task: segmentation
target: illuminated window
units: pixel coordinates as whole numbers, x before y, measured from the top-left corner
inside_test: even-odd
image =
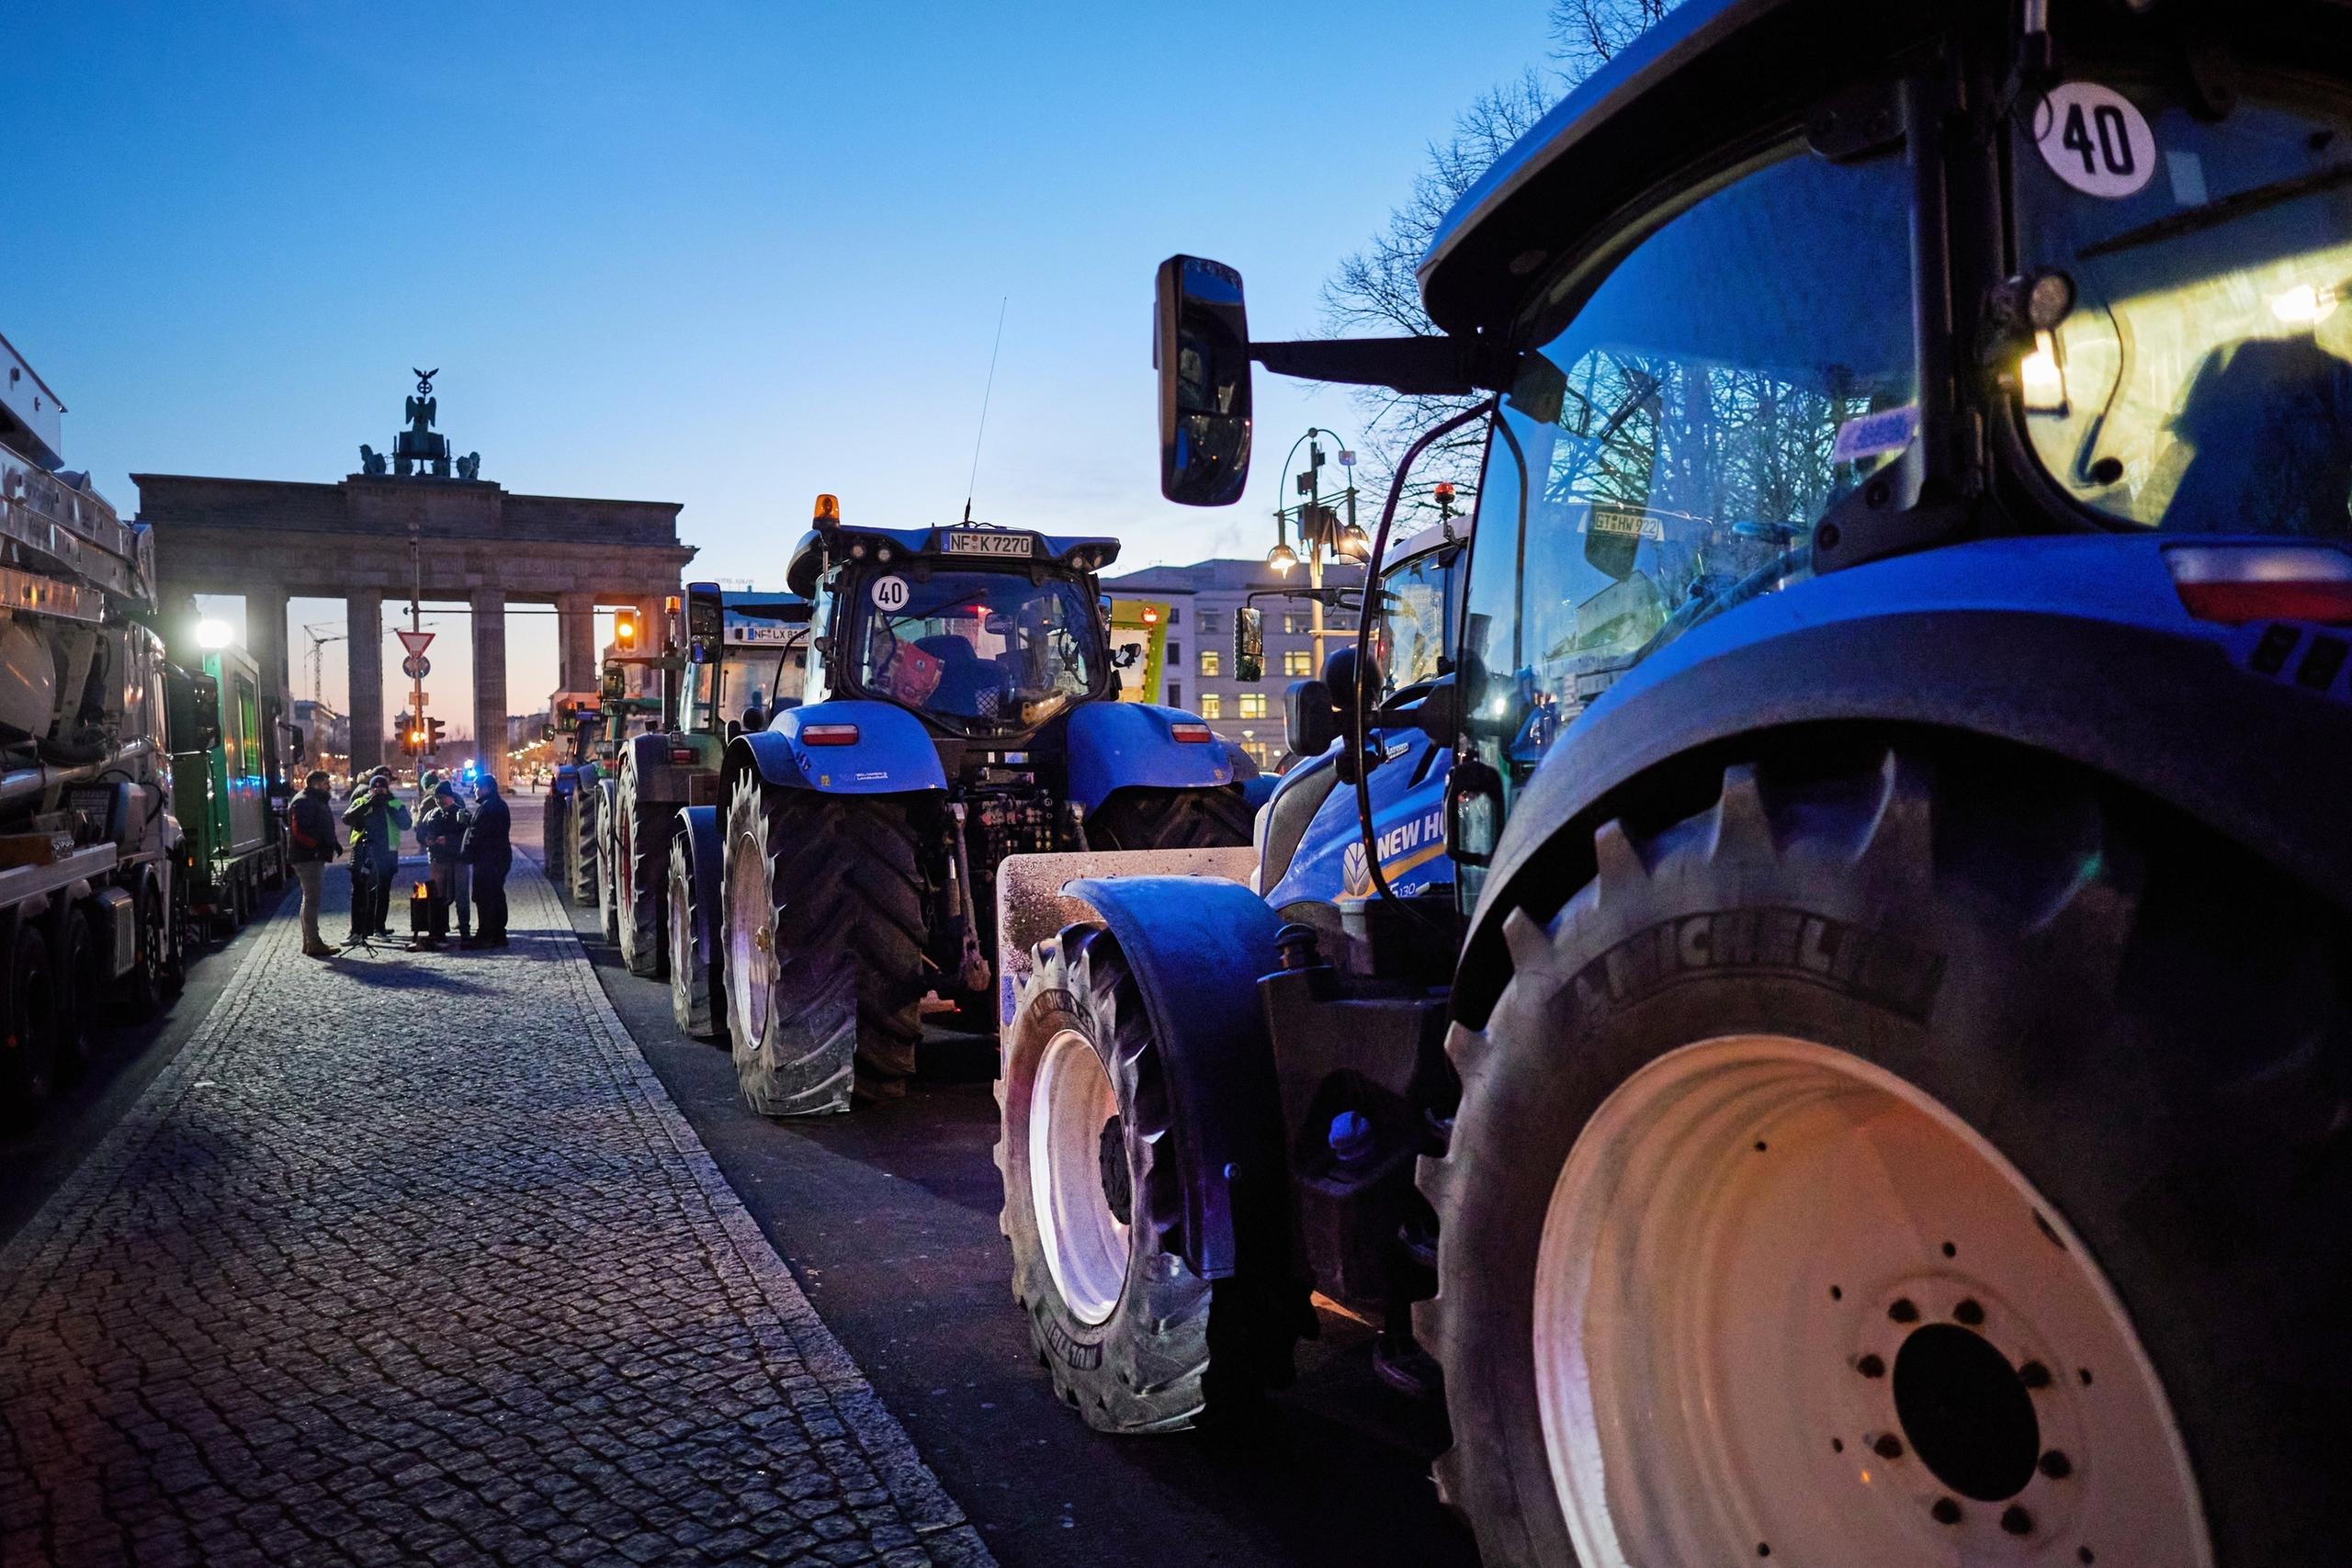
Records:
[[[1212,692],[1204,692],[1200,696],[1197,711],[1200,716],[1205,719],[1217,719],[1223,717],[1221,694]],[[1176,700],[1171,697],[1171,706]]]
[[[1290,677],[1306,677],[1311,674],[1311,654],[1305,649],[1286,649],[1283,657],[1283,667],[1284,675]]]
[[[1299,614],[1285,612],[1282,618],[1282,629],[1285,635],[1299,635],[1308,629],[1307,617]]]
[[[1267,716],[1267,698],[1263,692],[1246,692],[1238,694],[1238,716],[1247,719],[1253,718],[1263,718]]]
[[[1214,649],[1204,649],[1200,655],[1200,673],[1205,677],[1215,677],[1220,674],[1220,651]]]
[[[1267,742],[1254,740],[1243,742],[1243,750],[1261,770],[1271,771],[1276,763],[1272,749]]]

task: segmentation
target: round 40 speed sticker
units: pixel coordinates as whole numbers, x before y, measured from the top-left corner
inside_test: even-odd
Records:
[[[2039,151],[2053,173],[2074,189],[2102,199],[2121,199],[2139,193],[2154,175],[2157,152],[2154,133],[2145,117],[2127,97],[2113,89],[2095,83],[2073,82],[2053,88],[2035,111],[2034,133]]]
[[[870,601],[876,607],[887,612],[894,612],[903,608],[910,600],[910,587],[907,580],[893,573],[876,578],[870,586]]]

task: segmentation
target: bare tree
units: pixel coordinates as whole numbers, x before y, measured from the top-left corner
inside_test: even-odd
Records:
[[[1422,334],[1435,331],[1421,306],[1415,271],[1444,217],[1473,184],[1561,97],[1670,8],[1677,0],[1555,0],[1550,16],[1555,67],[1527,67],[1519,76],[1483,93],[1457,115],[1449,133],[1428,148],[1428,161],[1407,199],[1364,246],[1344,257],[1322,290],[1324,326],[1334,335]],[[1382,389],[1359,389],[1353,398],[1362,418],[1366,480],[1384,487],[1395,463],[1419,433],[1466,405],[1466,400],[1404,396]],[[1438,445],[1417,465],[1414,500],[1425,507],[1430,483],[1451,479],[1467,495],[1474,490],[1483,441],[1474,432]]]

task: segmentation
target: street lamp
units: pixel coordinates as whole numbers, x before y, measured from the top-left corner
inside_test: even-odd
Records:
[[[1323,564],[1327,554],[1362,563],[1370,556],[1370,539],[1356,520],[1356,491],[1351,477],[1356,455],[1335,432],[1311,427],[1293,446],[1283,466],[1286,473],[1302,445],[1308,448],[1309,463],[1292,479],[1297,493],[1306,499],[1294,506],[1274,508],[1278,541],[1266,556],[1269,567],[1283,577],[1298,563],[1299,554],[1288,544],[1288,525],[1295,519],[1299,542],[1306,551],[1309,586],[1317,595],[1310,600],[1310,630],[1317,669],[1322,665],[1327,634],[1322,599]],[[1344,505],[1344,514],[1321,502],[1320,471],[1325,463],[1324,436],[1341,442],[1337,453],[1340,467],[1350,471],[1350,480],[1334,499]]]

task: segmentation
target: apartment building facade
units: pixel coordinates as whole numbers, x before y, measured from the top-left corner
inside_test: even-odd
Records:
[[[1279,575],[1262,559],[1217,558],[1187,565],[1153,567],[1102,580],[1104,591],[1119,597],[1146,599],[1169,604],[1160,701],[1196,714],[1270,771],[1283,756],[1283,694],[1292,682],[1312,677],[1321,670],[1311,632],[1312,606],[1304,600],[1279,597],[1283,591],[1306,588],[1305,567]],[[1236,611],[1252,604],[1264,613],[1264,674],[1256,682],[1238,681],[1232,661]],[[1357,587],[1363,575],[1356,562],[1326,562],[1326,587]],[[1324,619],[1327,633],[1354,632],[1352,613],[1327,607]],[[1327,635],[1325,651],[1341,645]]]

